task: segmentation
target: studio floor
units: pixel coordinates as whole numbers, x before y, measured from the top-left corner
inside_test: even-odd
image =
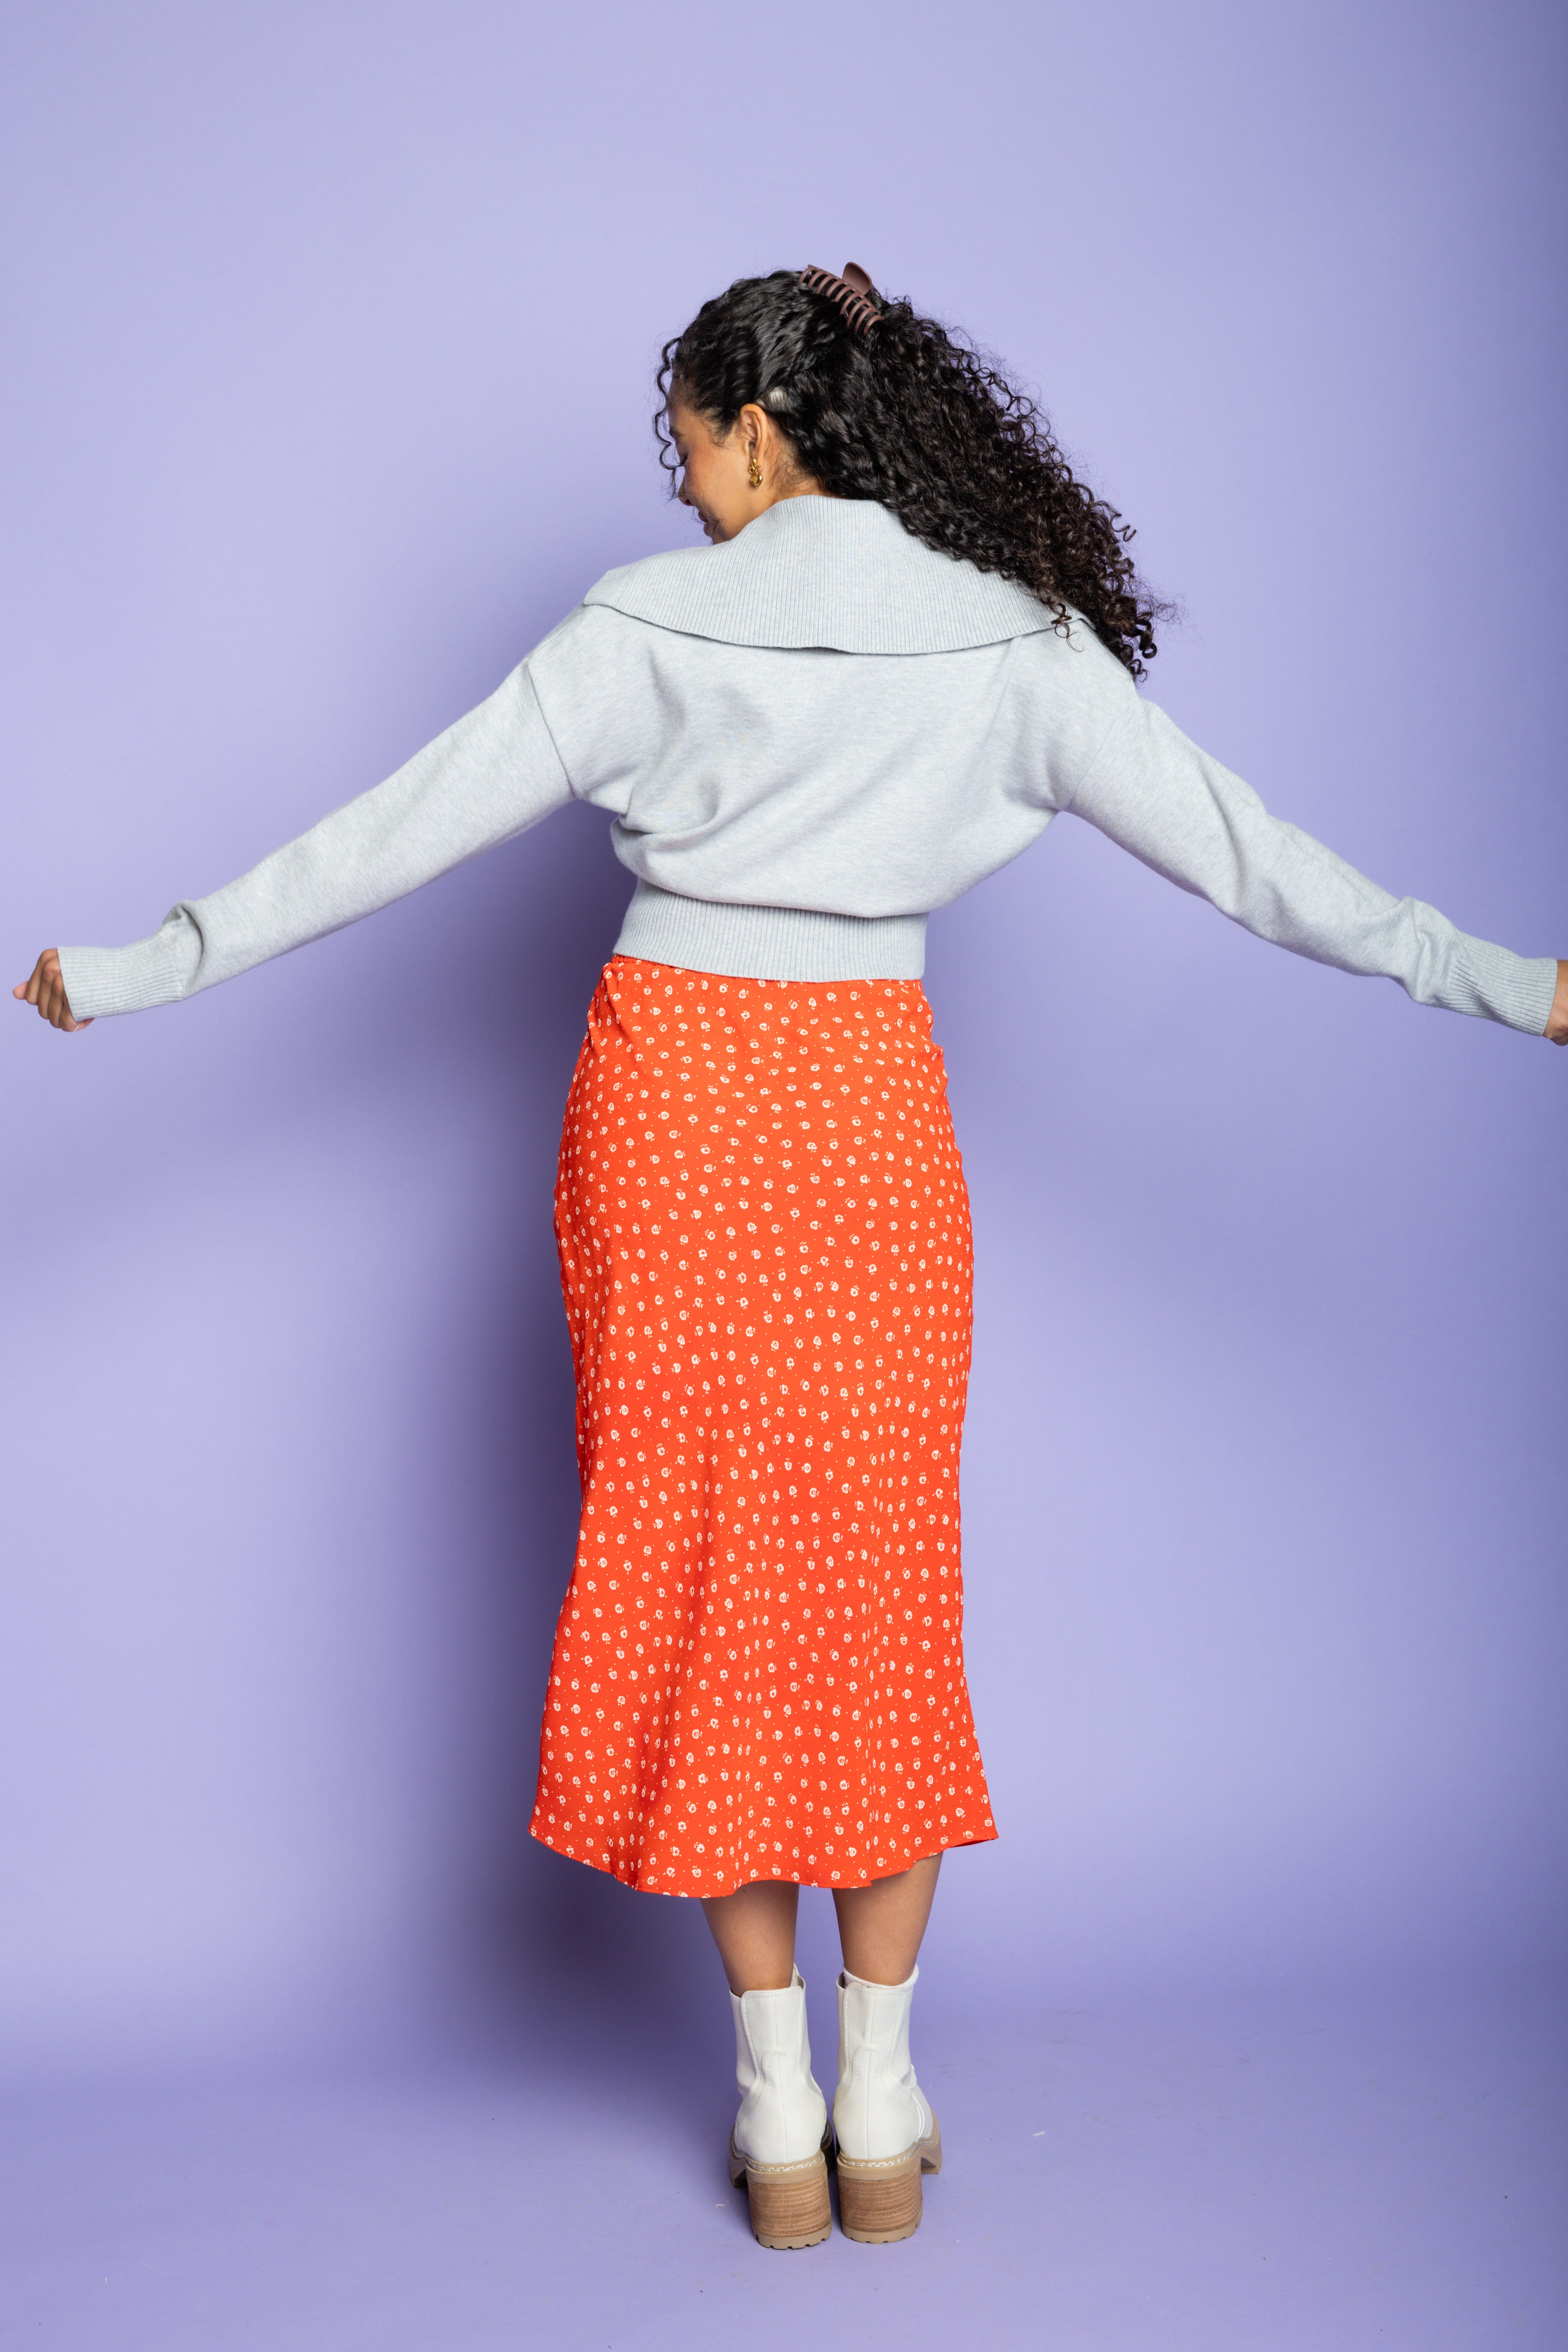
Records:
[[[924,2021],[921,2066],[942,2121],[947,2159],[915,2240],[884,2249],[834,2239],[813,2252],[771,2254],[755,2246],[721,2162],[730,2108],[721,2063],[667,2037],[636,2080],[617,2035],[573,2030],[547,2047],[370,2074],[26,2087],[4,2103],[4,2345],[50,2352],[501,2352],[537,2343],[573,2352],[743,2346],[751,2352],[859,2340],[911,2347],[1055,2346],[1068,2352],[1489,2352],[1506,2346],[1557,2352],[1568,2337],[1563,2242],[1568,2185],[1564,2004],[1538,1989],[1504,1994],[1275,1996],[1043,2013],[1004,2030]]]

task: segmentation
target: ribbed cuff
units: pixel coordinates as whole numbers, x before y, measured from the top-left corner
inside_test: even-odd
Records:
[[[1545,1032],[1556,990],[1558,972],[1556,958],[1524,958],[1490,942],[1466,936],[1459,958],[1480,1006],[1489,1017],[1538,1037]]]
[[[617,954],[725,976],[788,982],[823,982],[884,979],[919,980],[924,972],[925,914],[881,918],[859,918],[805,909],[723,904],[688,898],[639,880],[615,948]]]
[[[67,996],[73,1017],[79,1020],[135,1012],[174,1001],[185,992],[189,972],[199,953],[199,942],[188,926],[169,923],[147,940],[119,949],[62,947],[58,950]]]

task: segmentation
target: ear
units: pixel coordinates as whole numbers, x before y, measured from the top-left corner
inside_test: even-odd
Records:
[[[749,403],[740,410],[736,424],[740,433],[740,454],[748,466],[758,462],[768,477],[793,476],[797,468],[791,442],[776,419],[758,403]]]
[[[741,453],[749,462],[770,448],[773,436],[771,419],[759,404],[750,403],[742,406],[736,422],[741,434]]]

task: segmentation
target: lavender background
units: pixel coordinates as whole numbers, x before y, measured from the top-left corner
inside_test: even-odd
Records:
[[[968,2134],[911,2250],[764,2264],[719,2175],[729,2020],[700,1919],[543,1854],[524,1839],[545,1660],[575,1517],[569,1369],[548,1214],[561,1098],[626,887],[593,813],[574,813],[370,923],[182,1008],[59,1039],[14,1008],[3,1035],[7,1169],[0,2071],[16,2085],[14,2284],[29,2346],[490,2346],[531,2308],[565,2345],[791,2340],[815,2310],[898,2324],[908,2341],[1017,2341],[1022,2315],[1082,2347],[1562,2340],[1552,2209],[1562,2042],[1566,1061],[1259,946],[1072,823],[932,926],[929,977],[976,1212],[978,1346],[965,1465],[970,1675],[1004,1839],[951,1863],[923,1969],[921,2063]],[[1185,608],[1150,688],[1184,727],[1368,873],[1528,953],[1568,952],[1560,719],[1564,23],[1542,5],[802,6],[798,9],[313,5],[15,10],[0,32],[5,252],[7,982],[48,942],[132,939],[382,775],[488,689],[605,566],[692,537],[663,496],[647,424],[657,345],[731,275],[849,256],[1004,352]],[[805,1936],[823,2046],[833,1960],[820,1898]]]

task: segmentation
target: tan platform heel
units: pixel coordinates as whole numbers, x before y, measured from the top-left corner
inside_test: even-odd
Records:
[[[922,2182],[925,2172],[938,2173],[942,2166],[940,2128],[933,2115],[931,2133],[895,2157],[866,2159],[851,2158],[839,2152],[837,2161],[840,2221],[845,2235],[862,2243],[890,2243],[911,2236],[920,2228],[923,2208]]]
[[[738,2150],[731,2137],[729,2165],[733,2186],[746,2182],[752,2229],[760,2244],[773,2250],[796,2250],[820,2244],[830,2235],[832,2225],[826,2157],[831,2137],[825,2135],[823,2147],[813,2157],[792,2163],[758,2162]]]

